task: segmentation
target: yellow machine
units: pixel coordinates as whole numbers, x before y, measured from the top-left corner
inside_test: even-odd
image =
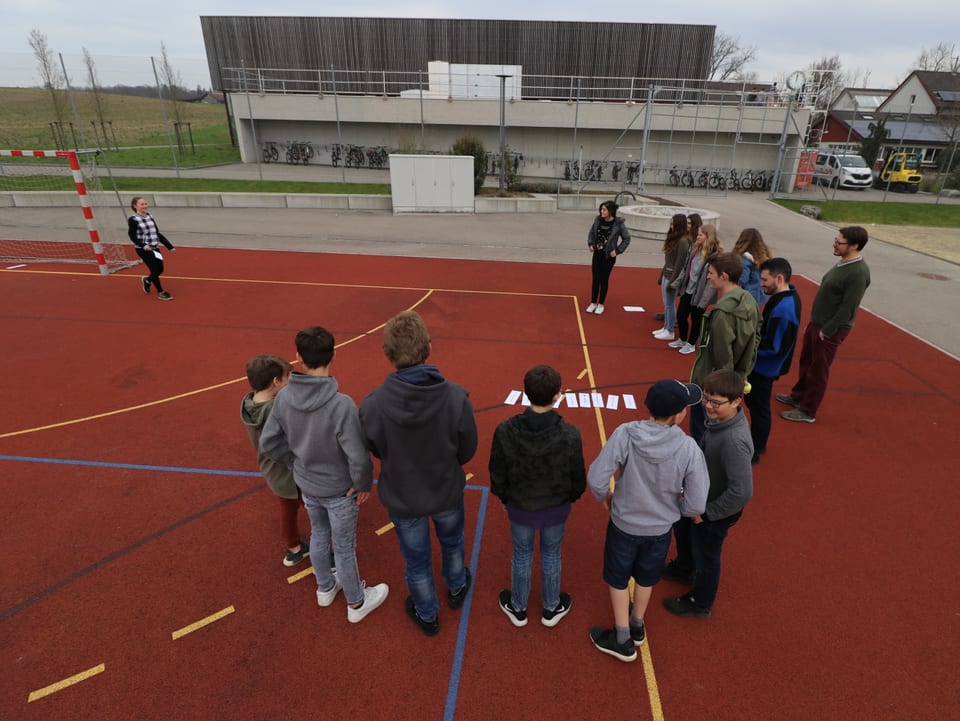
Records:
[[[920,155],[906,152],[895,152],[890,154],[874,182],[875,187],[882,189],[886,188],[894,192],[907,192],[916,193],[919,189],[922,176],[919,171],[920,163]]]

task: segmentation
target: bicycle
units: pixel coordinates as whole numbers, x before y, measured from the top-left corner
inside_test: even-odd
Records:
[[[709,172],[706,170],[701,170],[697,175],[696,183],[698,187],[704,189],[708,188],[709,182]]]
[[[347,168],[353,167],[355,168],[359,168],[363,167],[365,158],[363,147],[351,144],[348,147],[344,163]]]
[[[377,169],[382,169],[386,163],[387,159],[387,154],[385,146],[376,146],[368,149],[366,153],[369,167]]]
[[[755,183],[753,170],[747,169],[741,177],[740,184],[740,190],[747,191],[751,191],[755,190],[754,181]]]
[[[279,151],[275,142],[271,141],[268,141],[263,144],[262,154],[264,163],[277,162],[279,159]]]
[[[331,146],[331,165],[334,167],[338,167],[342,157],[342,152],[341,145],[338,143]]]
[[[686,188],[690,188],[694,187],[695,182],[695,178],[692,171],[688,167],[683,173],[681,180],[681,184]]]
[[[736,170],[731,168],[727,177],[726,182],[726,188],[732,190],[739,190],[741,187],[740,183],[740,179]]]
[[[710,175],[708,179],[708,187],[711,189],[725,190],[727,186],[727,181],[725,176],[719,171],[715,169]]]
[[[673,166],[670,172],[669,179],[669,184],[674,187],[678,187],[682,184],[683,173],[678,166]]]

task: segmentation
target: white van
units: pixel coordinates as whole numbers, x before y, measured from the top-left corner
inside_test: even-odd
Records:
[[[873,175],[871,169],[860,155],[849,153],[838,153],[827,151],[818,154],[815,164],[813,176],[815,182],[841,188],[862,189],[871,187],[873,183]]]

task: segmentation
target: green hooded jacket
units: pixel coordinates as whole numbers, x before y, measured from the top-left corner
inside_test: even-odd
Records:
[[[725,368],[732,369],[745,379],[754,367],[760,338],[760,311],[755,299],[744,289],[737,287],[728,292],[703,316],[696,357],[691,374],[691,382],[702,385],[705,378],[713,371]]]

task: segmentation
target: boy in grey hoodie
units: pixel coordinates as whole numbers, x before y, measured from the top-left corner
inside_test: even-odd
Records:
[[[335,573],[324,563],[313,563],[318,586],[317,600],[320,607],[330,606],[342,587],[347,601],[349,622],[357,623],[383,603],[389,592],[388,586],[382,583],[368,589],[360,579],[356,557],[356,529],[359,506],[369,498],[372,481],[372,462],[363,444],[357,409],[350,397],[338,392],[338,383],[329,373],[335,347],[333,335],[323,327],[315,326],[299,332],[296,338],[297,356],[303,365],[303,372],[292,372],[287,386],[278,393],[260,439],[260,450],[274,460],[292,466],[295,483],[300,488],[311,522],[311,554],[314,559],[325,557],[328,547],[332,545],[337,569]]]
[[[674,380],[660,380],[649,389],[644,403],[651,414],[648,420],[629,422],[616,429],[588,471],[588,484],[595,498],[602,500],[611,513],[605,540],[603,577],[609,586],[615,621],[615,629],[592,628],[590,632],[591,641],[598,650],[626,662],[636,660],[636,648],[645,642],[644,613],[668,552],[672,525],[683,516],[692,517],[704,512],[709,482],[703,454],[692,439],[679,428],[687,413],[687,408],[700,402],[701,392],[698,386]],[[628,584],[632,576],[636,582],[632,612],[630,608]],[[615,474],[617,482],[611,491],[610,480]]]

